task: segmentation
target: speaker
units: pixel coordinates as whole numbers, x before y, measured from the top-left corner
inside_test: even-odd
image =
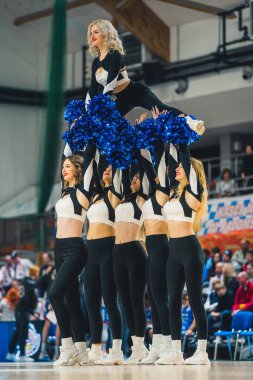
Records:
[[[146,62],[142,64],[143,68],[144,78],[147,85],[157,84],[161,83],[162,79],[162,70],[161,63],[158,61],[153,61],[149,62]]]

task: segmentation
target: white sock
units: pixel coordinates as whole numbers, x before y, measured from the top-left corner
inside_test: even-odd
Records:
[[[45,353],[44,354],[46,353],[47,344],[46,343],[42,343],[41,346],[41,353]]]
[[[79,352],[86,352],[86,342],[75,342],[75,345]]]
[[[181,353],[181,340],[172,340],[172,350],[176,350],[177,351],[179,350]]]
[[[101,347],[101,345],[96,345],[92,344],[91,351],[95,353],[101,353],[102,352]]]
[[[135,337],[135,341],[134,346],[138,348],[141,348],[144,344],[144,337]]]
[[[199,339],[197,345],[197,349],[198,351],[202,351],[206,352],[207,344],[207,340],[204,339],[202,340]]]
[[[132,341],[133,343],[133,347],[135,345],[135,341],[136,337],[135,335],[133,336],[131,336]]]
[[[70,338],[63,338],[61,339],[62,343],[62,347],[72,347],[73,345],[73,341],[72,337],[68,337]]]
[[[172,342],[171,335],[167,336],[162,336],[162,343],[169,349],[173,348],[172,347]]]
[[[121,350],[122,340],[120,339],[113,339],[112,350],[115,352],[121,352]]]
[[[160,346],[162,342],[162,335],[160,334],[153,334],[152,345],[152,347],[158,347],[156,348],[160,347]]]

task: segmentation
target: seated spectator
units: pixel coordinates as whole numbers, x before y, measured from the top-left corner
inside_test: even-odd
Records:
[[[10,289],[9,289],[5,297],[1,300],[0,305],[0,321],[15,321],[15,309],[17,304],[19,300],[19,293],[17,289],[13,288],[12,288]]]
[[[248,240],[244,239],[240,242],[241,249],[235,252],[232,257],[232,263],[237,273],[241,271],[243,266],[246,262],[246,253],[250,251],[250,244]]]
[[[217,307],[218,298],[217,294],[215,290],[215,286],[219,284],[221,284],[219,280],[218,279],[214,279],[212,282],[211,289],[209,293],[208,294],[206,301],[204,305],[204,307],[207,313],[208,313],[215,309],[216,305]]]
[[[213,247],[211,251],[211,255],[212,265],[209,270],[208,273],[208,279],[209,279],[215,275],[215,271],[216,265],[217,263],[222,261],[222,256],[219,248],[217,247]]]
[[[209,250],[207,249],[203,249],[203,251],[205,259],[205,264],[203,270],[203,282],[206,282],[208,279],[208,275],[209,271],[212,267],[213,261],[212,262],[212,257],[210,257],[211,254]]]
[[[182,335],[187,335],[187,336],[191,335],[196,328],[196,324],[194,318],[189,302],[189,297],[187,292],[186,291],[183,295],[182,300]]]
[[[223,251],[222,255],[222,259],[223,263],[230,263],[231,261],[232,255],[232,251],[228,249],[227,249]]]
[[[231,263],[224,263],[223,268],[223,276],[224,274],[223,281],[224,285],[230,290],[234,298],[239,285],[237,280],[237,276],[235,271]]]
[[[213,281],[216,280],[221,281],[219,282],[224,283],[224,277],[223,268],[224,264],[221,262],[217,262],[215,268],[215,276],[213,276],[210,280],[210,288],[211,290],[213,286],[212,285]]]
[[[248,275],[250,283],[251,282],[253,282],[253,264],[251,263],[250,262],[247,266],[246,271]]]
[[[241,173],[241,177],[244,181],[244,187],[252,187],[253,185],[253,150],[251,145],[247,145],[245,149],[246,156],[243,157],[243,165]],[[253,189],[249,189],[249,190],[244,191],[244,193],[252,193],[253,191]]]
[[[218,301],[215,310],[211,311],[208,318],[208,323],[209,335],[213,335],[214,329],[214,324],[217,329],[226,330],[230,330],[231,326],[231,312],[234,300],[233,293],[223,284],[218,284],[214,287],[218,297]]]
[[[217,181],[216,189],[216,193],[217,197],[222,197],[231,196],[235,194],[235,182],[233,178],[232,180],[232,174],[230,169],[226,168],[222,170],[221,180],[219,181]]]
[[[237,278],[239,283],[239,287],[237,291],[232,309],[232,316],[236,313],[242,310],[246,311],[244,310],[253,311],[253,283],[249,281],[248,273],[246,272],[242,272],[238,274]]]
[[[245,258],[246,262],[243,266],[242,270],[245,271],[246,271],[247,265],[249,264],[253,264],[253,251],[250,251],[246,253]]]

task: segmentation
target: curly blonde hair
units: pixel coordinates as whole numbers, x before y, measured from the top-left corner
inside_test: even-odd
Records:
[[[206,178],[203,164],[201,161],[194,158],[191,158],[191,162],[193,167],[200,182],[203,188],[203,191],[200,205],[196,212],[193,224],[194,231],[197,232],[201,227],[202,223],[206,220],[207,216],[207,202],[208,194]],[[184,190],[184,188],[188,185],[189,181],[185,178],[185,180],[181,181],[178,186],[176,190],[176,194],[178,198],[180,198]]]
[[[116,50],[114,51],[119,51],[120,54],[124,55],[125,51],[123,47],[122,42],[119,36],[117,31],[112,24],[112,23],[107,20],[96,19],[88,26],[87,35],[87,40],[89,48],[89,51],[92,56],[96,57],[100,55],[100,51],[98,47],[94,46],[92,46],[90,38],[91,29],[95,24],[101,32],[105,37],[105,43],[109,51]]]
[[[73,155],[63,159],[62,165],[66,160],[68,160],[75,166],[76,170],[75,176],[76,184],[80,184],[82,182],[83,178],[83,157],[79,155]],[[64,181],[64,188],[68,188],[69,187],[69,183],[68,181]]]

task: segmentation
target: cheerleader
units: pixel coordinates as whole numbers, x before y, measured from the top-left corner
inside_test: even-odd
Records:
[[[95,20],[88,26],[87,37],[90,54],[95,57],[92,64],[92,73],[90,86],[86,96],[86,104],[96,95],[101,93],[116,97],[116,107],[122,115],[126,115],[132,109],[139,106],[149,110],[153,107],[157,106],[160,112],[164,110],[171,111],[176,116],[183,113],[179,109],[163,104],[153,92],[145,85],[141,83],[135,83],[129,79],[124,62],[124,50],[119,36],[117,31],[109,21],[105,20]],[[200,120],[193,120],[190,116],[186,116],[187,123],[193,129],[200,129],[204,127],[204,122]]]
[[[148,194],[149,188],[147,177],[142,170],[134,175],[130,185],[129,174],[126,169],[122,174],[122,189],[121,196],[124,196],[124,201],[115,209],[115,221],[116,239],[113,254],[114,272],[115,282],[121,298],[126,317],[127,323],[133,343],[132,352],[131,356],[125,362],[125,364],[137,364],[146,357],[147,350],[144,344],[144,338],[146,327],[146,317],[144,303],[144,299],[146,283],[146,253],[139,239],[140,229],[143,223],[142,212],[142,207]]]
[[[195,233],[200,227],[201,223],[205,218],[207,210],[207,193],[206,180],[203,165],[200,161],[190,157],[187,145],[179,145],[177,149],[173,144],[170,144],[170,158],[177,165],[175,178],[178,183],[177,187],[171,189],[169,201],[164,206],[164,213],[168,221],[169,237],[169,249],[170,253],[167,263],[167,280],[169,296],[170,318],[170,324],[172,339],[172,349],[167,357],[160,358],[156,363],[160,364],[209,364],[208,356],[206,352],[207,338],[207,320],[205,311],[202,300],[202,275],[204,263],[204,255]],[[181,316],[182,294],[186,282],[190,305],[196,321],[198,340],[197,350],[194,355],[184,361],[181,349],[181,333],[182,323]]]
[[[114,279],[112,254],[115,241],[115,209],[120,203],[120,199],[115,195],[114,184],[112,180],[112,170],[109,165],[104,172],[102,180],[103,186],[99,188],[99,182],[97,185],[97,192],[89,209],[87,215],[89,223],[87,238],[88,260],[84,275],[84,283],[90,327],[92,342],[92,347],[89,353],[89,362],[103,365],[124,364],[123,355],[121,350],[122,320],[118,302],[118,295]],[[103,325],[101,311],[101,304],[102,296],[108,313],[113,337],[113,341],[112,350],[104,360],[102,355],[101,346],[102,333]]]
[[[59,327],[62,340],[62,345],[60,349],[60,356],[58,360],[54,362],[54,365],[73,365],[77,363],[85,366],[88,362],[88,354],[86,349],[85,336],[85,321],[81,310],[78,277],[85,265],[87,260],[87,250],[82,238],[82,234],[83,226],[93,189],[92,179],[93,175],[93,163],[96,147],[89,143],[85,151],[81,153],[83,157],[78,154],[73,154],[68,144],[65,146],[62,163],[62,178],[63,182],[62,193],[62,198],[57,202],[55,207],[57,216],[57,231],[54,250],[54,256],[56,272],[56,276],[49,293],[49,298],[54,309]]]

